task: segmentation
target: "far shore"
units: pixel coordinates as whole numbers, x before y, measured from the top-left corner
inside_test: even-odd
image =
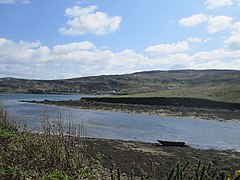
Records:
[[[131,104],[117,103],[111,103],[91,101],[84,100],[56,101],[52,101],[46,100],[44,101],[23,101],[21,102],[35,103],[53,105],[68,107],[73,108],[85,109],[100,110],[106,111],[117,112],[131,113],[149,115],[170,117],[185,118],[197,119],[212,120],[224,120],[222,121],[233,120],[240,121],[240,109],[217,109],[207,108],[185,107],[164,106],[154,105]]]

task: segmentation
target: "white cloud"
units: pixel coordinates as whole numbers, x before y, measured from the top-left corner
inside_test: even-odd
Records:
[[[240,69],[240,59],[236,59],[238,60],[235,60],[227,62],[218,60],[210,61],[203,63],[201,63],[191,64],[191,67],[195,69],[214,69],[212,68],[217,69]]]
[[[219,7],[231,6],[233,4],[232,0],[206,0],[206,3],[204,4],[206,4],[208,9],[221,8]]]
[[[149,59],[145,62],[145,66],[157,68],[155,67],[161,67],[161,69],[172,69],[176,67],[181,69],[235,69],[240,70],[240,51],[228,51],[224,49],[216,49],[212,51],[201,52],[191,55],[184,53],[173,54],[166,56],[162,58],[153,59]]]
[[[145,49],[145,52],[151,55],[167,54],[170,53],[182,52],[190,50],[189,43],[186,41],[181,41],[176,43],[170,44],[161,44],[150,46]]]
[[[75,42],[65,45],[57,45],[53,47],[53,51],[56,53],[66,53],[79,51],[86,50],[90,50],[96,47],[90,42],[88,41],[84,41],[82,42]]]
[[[231,59],[235,59],[240,58],[240,51],[232,51],[227,49],[221,48],[219,49],[217,49],[209,51],[204,51],[198,52],[193,55],[194,59],[197,59],[198,61],[202,61],[219,60]]]
[[[210,37],[206,39],[202,42],[206,42],[204,43],[211,41],[213,39]]]
[[[26,4],[30,3],[30,0],[0,0],[0,4],[16,4],[17,3]]]
[[[227,47],[233,49],[240,49],[240,33],[236,33],[238,34],[234,34],[232,35],[224,41],[224,43],[226,46]]]
[[[65,10],[65,14],[68,16],[76,17],[79,16],[87,15],[93,13],[95,10],[96,12],[97,6],[91,6],[84,8],[79,7],[81,6],[75,6],[72,8],[68,8]]]
[[[232,33],[235,33],[240,32],[240,21],[236,22],[231,26]]]
[[[19,61],[24,62],[29,60],[36,51],[35,49],[39,47],[41,43],[37,42],[32,42],[20,41],[16,43],[10,40],[4,39],[5,38],[0,38],[0,56],[3,62],[4,61],[10,63],[15,63],[13,62]]]
[[[240,49],[240,21],[235,23],[231,26],[231,35],[227,38],[224,40],[224,42],[225,47],[232,49]]]
[[[232,17],[224,16],[213,16],[215,17],[210,17],[208,20],[208,24],[207,29],[210,34],[217,33],[215,32],[221,31],[228,28],[229,27],[230,27],[232,19]]]
[[[97,8],[96,6],[91,6],[83,8],[82,8],[78,6],[74,6],[74,7],[66,9],[65,13],[70,19],[67,23],[67,27],[60,28],[59,30],[62,35],[74,36],[88,34],[88,33],[97,35],[98,36],[102,35],[116,31],[119,27],[122,20],[122,17],[118,16],[110,16],[106,13],[105,12],[97,11],[96,12]]]
[[[160,44],[160,46],[152,46],[154,51],[153,52],[158,51],[156,53],[162,52],[161,56],[146,56],[140,53],[136,53],[134,50],[126,49],[118,52],[114,52],[108,49],[100,50],[95,45],[88,41],[67,43],[69,44],[56,45],[52,47],[45,46],[38,42],[32,42],[22,41],[16,42],[4,38],[0,38],[0,77],[9,76],[24,78],[46,79],[79,77],[83,76],[109,74],[129,73],[143,70],[160,69],[186,68],[207,69],[215,68],[226,69],[224,68],[240,70],[240,50],[238,49],[222,48],[209,51],[204,51],[191,54],[187,52],[189,49],[190,44],[186,41],[181,41],[177,43],[169,44]],[[192,41],[197,41],[197,38],[187,38]],[[151,49],[150,47],[150,53],[152,53]]]
[[[232,17],[220,15],[221,16],[211,16],[203,14],[196,14],[189,17],[180,19],[179,21],[180,25],[188,27],[195,27],[205,22],[207,22],[207,29],[208,33],[213,34],[220,31],[224,30],[230,27],[232,19],[233,19]]]
[[[100,50],[95,47],[95,45],[88,41],[76,42],[60,45],[55,45],[52,49],[37,42],[32,42],[22,41],[16,42],[4,38],[0,38],[0,74],[7,76],[12,76],[32,78],[61,78],[91,75],[126,73],[133,72],[140,61],[144,61],[144,56],[135,52],[135,51],[127,49],[119,52],[113,52],[109,50]]]
[[[200,13],[201,14],[196,14],[186,18],[182,18],[180,21],[179,19],[179,23],[183,26],[189,27],[193,27],[205,22],[208,20],[208,16],[204,14]]]
[[[188,37],[187,40],[188,42],[193,43],[197,43],[202,42],[202,39],[195,37]]]

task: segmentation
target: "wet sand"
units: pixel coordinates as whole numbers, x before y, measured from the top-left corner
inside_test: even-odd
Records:
[[[154,105],[128,104],[110,103],[100,102],[81,100],[74,101],[70,100],[71,101],[24,101],[26,102],[46,104],[53,105],[61,106],[78,108],[83,109],[87,109],[100,110],[118,112],[132,113],[150,115],[161,116],[182,117],[195,119],[216,120],[233,120],[240,121],[240,110],[238,109],[209,109],[205,108],[185,107],[164,106]]]

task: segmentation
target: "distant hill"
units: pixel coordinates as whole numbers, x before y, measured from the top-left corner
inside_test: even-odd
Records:
[[[146,96],[165,96],[169,97],[173,96],[206,98],[215,100],[240,102],[240,71],[234,70],[176,70],[172,71],[149,71],[130,74],[118,75],[107,75],[86,77],[60,80],[34,80],[10,78],[0,78],[0,93],[75,93],[98,94],[112,94],[123,95]]]

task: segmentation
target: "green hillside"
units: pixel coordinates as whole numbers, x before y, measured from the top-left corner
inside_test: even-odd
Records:
[[[183,97],[191,97],[233,102],[240,102],[240,71],[232,70],[178,70],[174,71],[156,71],[140,72],[131,74],[117,75],[108,75],[87,77],[59,80],[32,80],[9,78],[0,78],[0,92],[3,93],[74,93],[97,94],[106,94],[138,96]]]
[[[156,92],[143,93],[134,95],[134,97],[186,97],[195,98],[208,99],[217,101],[230,102],[240,103],[240,85],[229,85],[225,86],[221,85],[221,86],[198,87],[186,88],[182,88],[167,90]]]

